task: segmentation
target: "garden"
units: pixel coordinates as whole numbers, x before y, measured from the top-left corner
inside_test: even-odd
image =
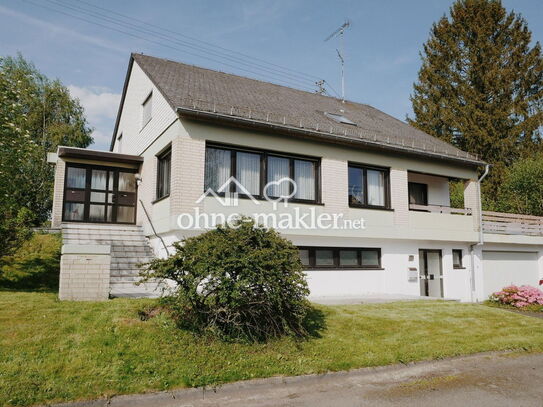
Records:
[[[543,320],[515,314],[499,308],[445,301],[423,301],[335,306],[320,306],[307,301],[307,287],[295,246],[272,230],[262,229],[249,222],[243,222],[236,227],[223,227],[184,241],[169,258],[154,261],[144,267],[144,278],[166,278],[177,282],[179,288],[160,299],[115,299],[103,302],[60,302],[51,283],[58,272],[58,236],[36,234],[2,266],[3,288],[0,295],[0,405],[27,405],[91,399],[116,395],[199,386],[212,387],[233,381],[284,375],[297,375],[436,359],[487,351],[543,352]],[[512,305],[499,303],[508,297],[538,307],[540,298],[531,291],[523,289],[511,295],[497,295],[493,302],[503,307]],[[36,281],[32,290],[21,288],[31,280]]]

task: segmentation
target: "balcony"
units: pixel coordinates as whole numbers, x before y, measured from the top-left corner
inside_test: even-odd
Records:
[[[464,215],[469,216],[473,214],[471,208],[455,208],[447,206],[441,205],[428,205],[410,204],[408,209],[415,211],[437,213],[459,215]]]
[[[489,211],[483,211],[482,218],[483,232],[491,234],[517,235],[534,236],[543,236],[543,217],[517,214],[495,212]]]

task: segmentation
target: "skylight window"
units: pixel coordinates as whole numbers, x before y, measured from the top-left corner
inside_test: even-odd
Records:
[[[325,116],[339,123],[347,124],[356,126],[356,123],[355,123],[344,116],[340,114],[337,114],[325,112]]]

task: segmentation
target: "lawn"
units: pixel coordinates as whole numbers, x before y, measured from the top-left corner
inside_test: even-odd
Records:
[[[0,292],[0,405],[19,405],[93,398],[109,395],[224,383],[237,380],[278,375],[295,375],[438,358],[484,351],[512,349],[543,352],[543,321],[499,309],[476,305],[445,302],[400,302],[388,304],[318,307],[317,315],[324,316],[324,326],[316,319],[315,336],[305,341],[283,339],[264,344],[238,344],[198,338],[189,332],[178,330],[165,314],[142,322],[137,312],[156,301],[118,299],[100,303],[58,302],[54,293]]]

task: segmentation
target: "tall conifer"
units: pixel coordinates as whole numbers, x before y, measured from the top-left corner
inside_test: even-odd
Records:
[[[411,124],[430,134],[452,143],[462,149],[478,155],[494,166],[487,192],[495,191],[503,175],[504,169],[520,158],[540,150],[542,145],[543,105],[543,60],[539,43],[531,44],[531,34],[524,19],[514,12],[507,12],[499,0],[457,0],[450,9],[450,16],[444,16],[432,26],[430,36],[421,53],[422,63],[411,99],[415,118],[407,118]]]

